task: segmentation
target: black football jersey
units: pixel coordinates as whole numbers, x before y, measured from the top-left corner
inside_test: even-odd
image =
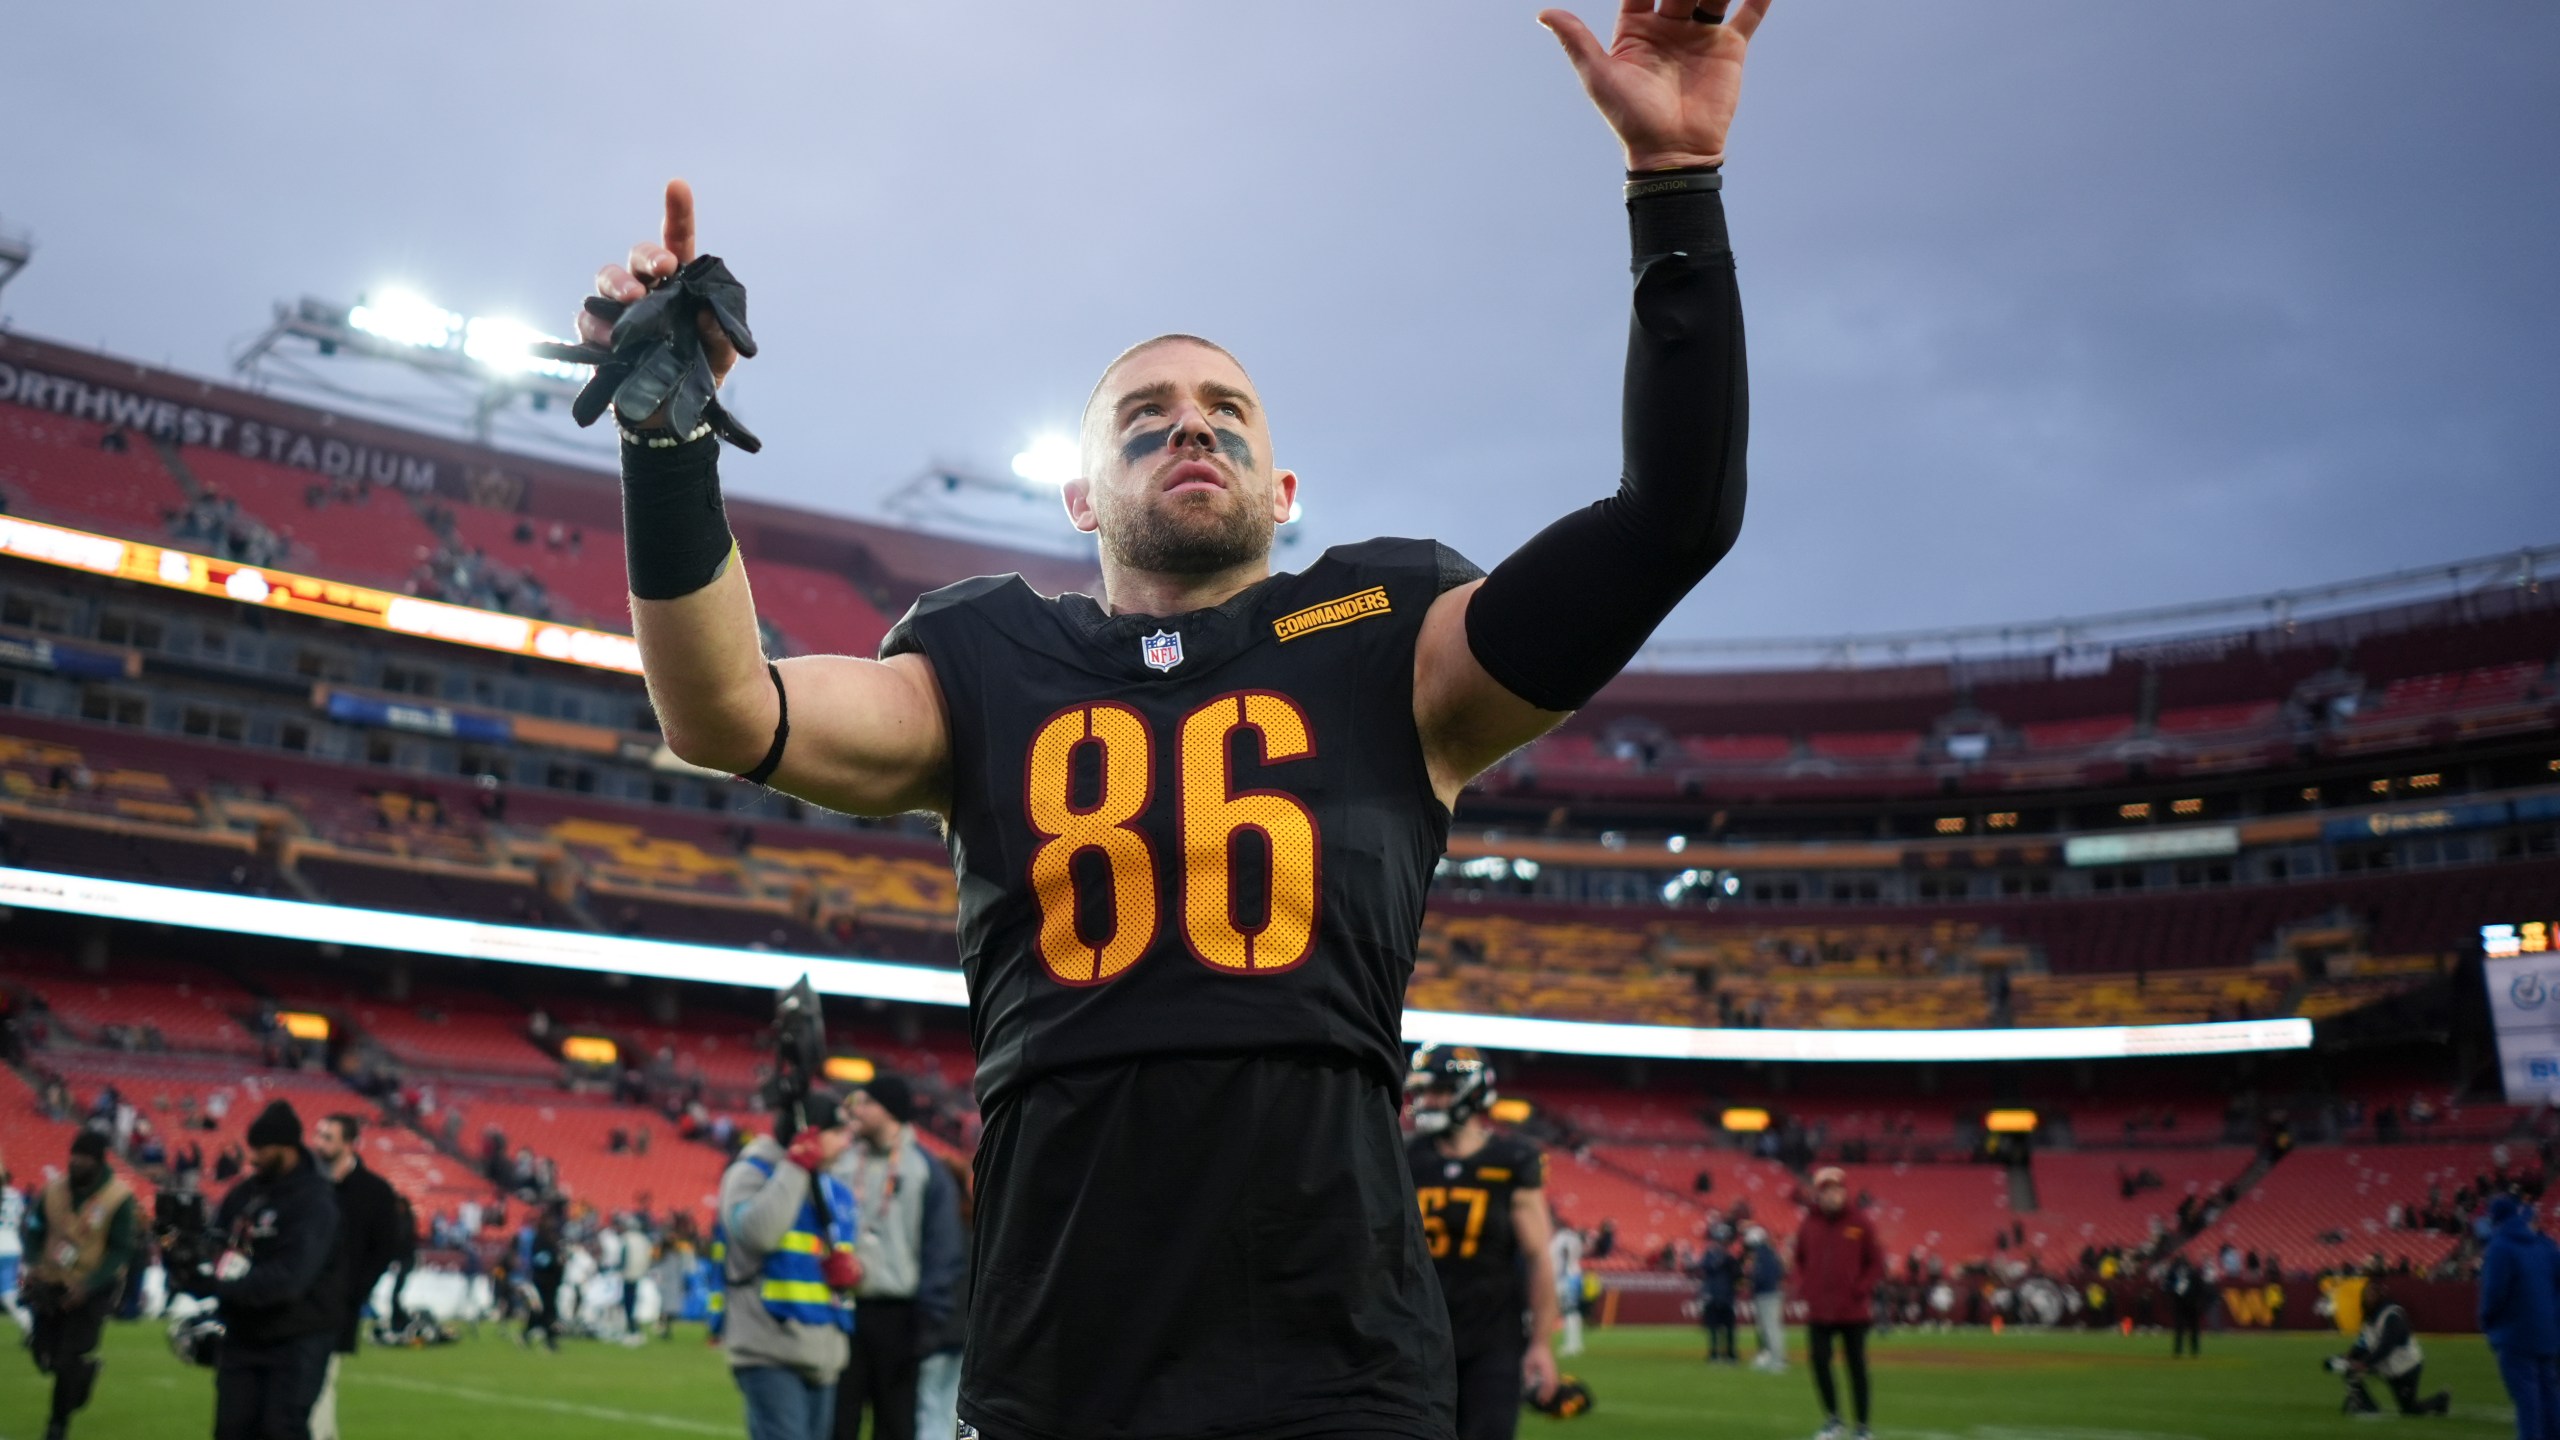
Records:
[[[1060,1067],[1152,1054],[1311,1048],[1344,1051],[1392,1082],[1401,1074],[1401,1011],[1430,876],[1446,845],[1449,817],[1433,791],[1412,714],[1412,660],[1423,615],[1440,592],[1481,573],[1434,541],[1378,540],[1330,550],[1303,573],[1273,575],[1216,608],[1172,617],[1110,616],[1089,596],[1041,597],[1017,576],[975,579],[925,595],[883,640],[882,656],[921,651],[932,663],[947,707],[953,773],[948,843],[959,876],[958,940],[969,984],[982,1104],[1021,1080]]]
[[[1528,1262],[1513,1220],[1512,1203],[1519,1190],[1545,1188],[1545,1157],[1537,1145],[1497,1131],[1475,1153],[1458,1159],[1443,1154],[1432,1137],[1414,1137],[1407,1151],[1428,1247],[1448,1305],[1456,1348],[1461,1357],[1493,1349],[1518,1349],[1525,1335]]]
[[[1215,608],[1171,617],[1109,616],[1088,596],[1040,597],[1015,576],[966,582],[922,598],[883,643],[883,655],[921,651],[932,663],[946,704],[952,759],[950,831],[982,1108],[974,1278],[960,1417],[998,1440],[1370,1434],[1445,1440],[1453,1433],[1455,1373],[1448,1324],[1396,1138],[1402,1011],[1429,878],[1448,834],[1411,712],[1415,639],[1430,603],[1478,572],[1433,542],[1384,540],[1330,550],[1303,573],[1275,575]]]

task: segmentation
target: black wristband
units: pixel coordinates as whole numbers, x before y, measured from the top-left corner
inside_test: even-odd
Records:
[[[790,732],[787,691],[775,663],[768,659],[768,673],[775,689],[778,709],[777,726],[768,750],[757,766],[737,777],[745,782],[761,786],[769,783],[782,761]]]
[[[644,600],[675,600],[704,588],[725,571],[736,544],[726,521],[717,468],[719,440],[707,436],[686,443],[662,448],[626,443],[621,447],[626,561],[630,593]]]
[[[1719,167],[1691,167],[1659,172],[1629,172],[1626,189],[1633,262],[1639,270],[1650,259],[1677,252],[1697,259],[1731,255],[1731,248],[1720,191],[1722,177]]]

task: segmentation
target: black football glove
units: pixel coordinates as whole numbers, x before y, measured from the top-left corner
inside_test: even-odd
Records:
[[[718,256],[699,256],[630,304],[595,295],[583,302],[588,313],[613,323],[610,347],[541,342],[529,347],[544,358],[595,366],[594,376],[573,402],[572,417],[580,427],[590,426],[611,404],[624,425],[639,425],[664,406],[668,423],[681,435],[707,420],[718,437],[750,453],[761,451],[761,441],[721,405],[695,316],[708,312],[743,358],[758,352],[746,319],[746,291]]]

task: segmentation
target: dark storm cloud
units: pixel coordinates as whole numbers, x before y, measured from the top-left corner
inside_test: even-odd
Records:
[[[0,85],[38,125],[0,157],[0,219],[38,232],[40,259],[5,295],[18,328],[211,372],[276,299],[406,282],[454,307],[558,325],[595,266],[650,230],[665,175],[696,181],[706,237],[754,285],[763,357],[743,370],[738,403],[771,446],[728,467],[740,490],[857,511],[933,456],[993,469],[1036,431],[1069,430],[1098,365],[1128,341],[1167,329],[1204,332],[1239,350],[1267,392],[1281,461],[1307,477],[1307,548],[1377,533],[1440,534],[1484,562],[1612,483],[1625,280],[1613,148],[1527,4],[969,7],[908,3],[773,10],[706,35],[698,7],[452,4],[435,10],[51,6],[12,19]],[[1671,624],[1682,636],[1768,634],[2024,618],[2295,585],[2560,538],[2551,396],[2560,392],[2560,221],[2546,179],[2560,120],[2560,11],[2529,0],[2423,7],[2316,0],[2249,5],[1781,4],[1757,48],[1728,190],[1753,335],[1753,516],[1735,556]],[[652,78],[616,76],[613,54],[643,57]]]

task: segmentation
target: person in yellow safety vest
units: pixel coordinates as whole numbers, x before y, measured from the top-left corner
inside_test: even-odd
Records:
[[[88,1402],[101,1366],[94,1353],[137,1250],[139,1226],[133,1192],[109,1169],[105,1134],[84,1128],[72,1142],[66,1173],[47,1184],[24,1225],[26,1255],[31,1257],[22,1294],[34,1320],[28,1343],[38,1369],[53,1376],[54,1384],[45,1440],[64,1440],[71,1416]]]
[[[743,1394],[750,1440],[832,1440],[835,1383],[848,1362],[861,1267],[854,1249],[859,1235],[854,1195],[827,1171],[851,1140],[851,1125],[836,1097],[820,1093],[777,1116],[777,1134],[751,1140],[724,1175],[719,1194],[717,1253],[722,1256],[726,1297],[715,1318],[734,1379]]]

